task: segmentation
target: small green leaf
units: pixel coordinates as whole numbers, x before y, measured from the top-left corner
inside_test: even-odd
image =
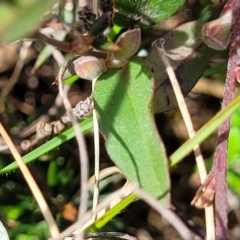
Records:
[[[116,25],[113,25],[110,31],[107,35],[108,40],[110,41],[114,41],[117,35],[121,32],[122,28],[122,27],[115,24]]]
[[[47,181],[48,185],[52,187],[57,185],[58,181],[57,174],[58,176],[58,166],[56,161],[51,161],[51,162],[48,169],[47,176]]]
[[[199,79],[207,66],[212,53],[202,41],[201,38],[201,30],[203,23],[195,21],[181,25],[168,33],[161,39],[157,40],[153,45],[151,50],[146,60],[155,80],[154,107],[156,113],[158,113],[172,110],[177,106],[177,102],[170,80],[169,80],[166,72],[164,63],[158,53],[157,48],[161,47],[161,41],[164,41],[164,49],[173,69],[174,69],[183,93],[185,95],[192,89]]]
[[[71,85],[78,80],[79,80],[79,76],[77,75],[73,75],[71,76],[66,76],[66,78],[64,80],[64,84],[67,85]]]
[[[152,25],[162,21],[168,18],[172,15],[184,4],[185,0],[172,1],[166,0],[139,0],[135,1],[123,0],[115,0],[114,2],[115,14],[113,20],[114,24],[121,26],[133,25],[135,23],[139,23],[146,26]]]
[[[30,32],[34,30],[39,23],[39,21],[46,11],[47,11],[58,1],[54,0],[46,1],[35,0],[33,1],[19,1],[20,5],[7,4],[5,3],[3,7],[1,5],[0,12],[1,17],[0,32],[0,43],[7,43],[19,39],[23,37]]]
[[[134,28],[136,29],[126,31],[119,36],[115,43],[116,44],[119,46],[120,50],[115,52],[114,51],[114,55],[115,59],[120,60],[126,60],[133,56],[136,53],[140,46],[141,42],[141,30],[138,28]]]
[[[234,168],[234,166],[238,165],[238,164],[240,157],[240,146],[239,144],[235,144],[240,142],[240,110],[238,109],[239,110],[235,111],[232,117],[231,121],[231,125],[229,137],[228,150],[228,163],[230,167]]]
[[[112,159],[130,181],[141,186],[144,190],[153,196],[158,198],[162,198],[162,202],[168,206],[169,204],[169,193],[170,189],[167,158],[165,154],[165,150],[162,142],[157,132],[151,107],[152,89],[153,85],[148,67],[141,59],[134,58],[121,70],[115,69],[111,69],[104,73],[96,83],[94,95],[95,106],[99,116],[100,128],[106,141],[106,146],[108,153]]]

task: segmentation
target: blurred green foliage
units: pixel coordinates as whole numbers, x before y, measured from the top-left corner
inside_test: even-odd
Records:
[[[227,179],[229,187],[235,192],[239,195],[240,195],[240,109],[236,110],[238,111],[235,111],[232,117],[231,123],[231,127],[229,139],[228,154],[228,172]]]

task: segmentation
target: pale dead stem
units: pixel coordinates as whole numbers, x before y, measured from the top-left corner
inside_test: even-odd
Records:
[[[187,108],[186,103],[184,98],[180,87],[174,71],[170,64],[163,46],[164,44],[164,39],[161,43],[161,45],[157,49],[160,56],[161,56],[162,60],[165,65],[167,73],[171,82],[173,88],[178,104],[180,110],[187,129],[190,139],[194,137],[195,136],[195,132],[190,115]],[[214,240],[215,238],[215,233],[214,214],[214,210],[213,205],[210,206],[205,208],[206,230],[206,240]],[[201,181],[202,184],[207,176],[207,173],[203,157],[201,153],[200,147],[201,146],[197,145],[193,148],[195,156],[198,169]]]
[[[85,215],[87,211],[88,201],[88,186],[87,184],[89,172],[88,159],[88,155],[84,137],[76,120],[73,113],[70,102],[69,101],[65,92],[64,93],[63,85],[62,81],[65,69],[67,69],[69,62],[68,60],[60,69],[58,76],[58,80],[59,92],[60,96],[62,97],[64,106],[68,115],[71,120],[75,133],[78,146],[80,162],[80,183],[81,193],[79,207],[78,220],[79,226],[81,226],[83,222],[84,216]],[[79,240],[83,239],[83,232],[81,231],[76,235],[76,239],[80,239]]]
[[[55,238],[51,238],[51,240],[61,240],[69,236],[77,234],[90,226],[95,222],[92,218],[93,215],[97,215],[97,218],[101,218],[105,213],[107,209],[111,209],[124,199],[133,193],[133,187],[128,185],[128,186],[124,187],[119,190],[118,190],[111,194],[98,204],[95,210],[96,211],[89,210],[83,217],[83,219],[79,219],[73,224],[68,228],[61,233],[56,237]]]
[[[99,172],[99,180],[103,180],[102,179],[114,174],[118,173],[122,174],[122,172],[115,166],[111,167],[109,167],[104,169]],[[94,185],[95,181],[95,175],[91,177],[88,182],[89,187],[92,187],[90,186]]]
[[[7,144],[13,156],[18,164],[21,171],[29,187],[32,192],[34,197],[37,202],[42,213],[49,227],[49,230],[52,237],[54,237],[58,236],[59,232],[58,228],[56,224],[48,206],[38,186],[35,181],[26,165],[22,159],[15,146],[7,133],[1,123],[0,124],[0,132],[2,136]]]
[[[94,173],[95,179],[94,183],[93,202],[92,210],[93,212],[96,208],[98,203],[99,197],[99,179],[100,161],[100,152],[99,147],[100,149],[99,137],[100,139],[99,132],[99,128],[97,116],[97,113],[94,107],[93,112],[93,117],[94,135],[94,151],[95,155],[94,160],[95,165],[94,169]],[[92,82],[92,94],[94,91],[95,84],[97,80],[97,79],[94,79]],[[93,220],[97,219],[96,218],[96,215],[93,215]]]
[[[93,5],[92,7],[93,11],[96,15],[97,17],[98,15],[98,0],[93,0],[92,6]]]
[[[12,75],[7,84],[2,90],[1,93],[1,98],[0,96],[1,101],[7,96],[12,89],[15,84],[17,81],[23,67],[28,53],[28,50],[32,43],[32,41],[23,41],[22,44],[22,46],[20,50],[19,57],[18,59]]]
[[[104,216],[106,209],[112,208],[118,204],[118,203],[132,194],[136,194],[141,198],[153,208],[169,222],[179,233],[183,239],[187,240],[191,240],[192,236],[190,230],[184,225],[179,217],[172,211],[166,208],[160,204],[158,200],[155,199],[137,187],[129,183],[127,183],[124,187],[111,194],[100,203],[97,206],[94,212],[88,211],[85,215],[83,220],[84,224],[81,226],[79,220],[73,224],[68,228],[58,235],[57,237],[48,240],[53,240],[72,239],[74,235],[92,225],[93,223],[92,215],[97,215],[98,219]],[[126,239],[132,239],[130,238],[123,238]]]
[[[65,108],[73,124],[74,130],[75,131],[78,144],[80,157],[81,175],[81,198],[79,210],[78,220],[82,219],[87,210],[88,190],[87,184],[88,176],[88,163],[88,159],[87,152],[85,144],[84,137],[80,130],[74,115],[70,104],[64,91],[63,92],[62,80],[66,67],[70,60],[63,65],[59,72],[58,78],[59,84],[59,92],[62,97]],[[99,156],[99,130],[96,110],[93,108],[93,114],[94,136],[94,141],[95,163],[95,168],[94,172],[95,178],[94,190],[93,201],[92,211],[94,212],[98,203],[99,195]],[[79,240],[83,238],[83,233],[81,232],[75,236],[75,240]],[[94,91],[94,87],[97,79],[92,80],[92,92]],[[96,218],[96,214],[92,216],[94,221]],[[83,191],[87,191],[84,194]],[[85,171],[84,173],[83,175],[83,171]]]

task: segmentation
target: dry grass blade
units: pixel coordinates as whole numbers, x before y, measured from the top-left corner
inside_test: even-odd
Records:
[[[164,64],[165,64],[166,70],[172,85],[178,104],[180,110],[187,129],[190,138],[193,138],[195,135],[195,131],[192,123],[191,118],[186,105],[185,100],[180,87],[174,71],[170,64],[163,47],[164,42],[162,42],[158,49],[157,47],[158,52],[162,59]],[[205,209],[206,227],[206,240],[214,240],[215,238],[214,212],[213,205],[211,205]],[[195,156],[197,165],[201,181],[203,183],[207,176],[207,173],[205,165],[204,160],[201,153],[200,147],[201,146],[197,145],[193,148]]]
[[[97,113],[95,109],[93,109],[93,117],[94,135],[94,145],[95,161],[94,159],[95,164],[94,173],[95,179],[94,184],[93,203],[92,210],[94,211],[96,208],[98,203],[99,197],[99,179],[100,161],[100,143],[99,128],[97,116]],[[92,82],[92,93],[94,90],[95,84],[97,80],[98,79],[94,79]],[[93,219],[95,220],[96,219],[96,215],[93,215]]]
[[[114,166],[113,167],[109,167],[104,169],[99,172],[99,180],[100,180],[114,174],[118,173],[122,174],[122,173],[119,168],[118,168]],[[95,176],[93,176],[89,179],[88,183],[89,187],[93,185],[95,182]]]
[[[79,209],[78,218],[79,226],[81,226],[83,217],[87,211],[88,201],[88,183],[87,185],[89,172],[88,159],[88,155],[85,141],[84,137],[76,120],[73,113],[71,105],[68,99],[66,94],[63,89],[63,85],[62,81],[64,73],[70,63],[71,63],[72,59],[70,59],[61,67],[58,75],[58,79],[59,93],[63,100],[63,103],[67,113],[71,120],[76,136],[76,138],[78,146],[80,161],[80,180],[81,192]],[[76,239],[80,239],[79,240],[83,238],[83,234],[81,231],[76,237]]]
[[[6,142],[13,156],[17,162],[22,173],[33,194],[46,221],[49,227],[50,233],[52,237],[56,237],[59,233],[58,227],[57,226],[52,215],[48,206],[39,188],[29,170],[26,165],[23,161],[15,146],[1,123],[0,124],[0,132],[2,136]]]
[[[133,186],[129,185],[127,186],[122,188],[109,195],[109,196],[100,203],[99,203],[94,212],[90,211],[87,212],[82,220],[78,220],[68,228],[61,233],[57,237],[49,239],[50,240],[60,240],[64,239],[69,236],[77,234],[90,226],[93,222],[92,217],[93,215],[97,215],[97,218],[101,218],[106,211],[106,209],[112,208],[117,205],[120,201],[128,196],[133,193]],[[79,224],[81,223],[82,225]]]

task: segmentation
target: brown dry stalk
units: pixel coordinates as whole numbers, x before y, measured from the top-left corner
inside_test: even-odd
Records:
[[[21,157],[12,141],[1,123],[0,124],[0,132],[6,143],[7,143],[12,154],[18,164],[21,171],[35,199],[38,204],[41,211],[49,227],[50,233],[52,237],[55,237],[60,233],[49,208],[39,188],[29,170],[24,162]]]
[[[161,46],[157,49],[165,65],[167,73],[171,82],[178,104],[180,110],[188,132],[190,138],[193,138],[195,135],[195,131],[192,123],[191,118],[186,105],[185,100],[180,87],[174,71],[170,64],[163,47],[164,42],[161,42]],[[205,207],[206,229],[206,240],[214,240],[215,238],[214,212],[213,205],[210,206],[206,208]],[[205,166],[204,159],[203,159],[199,145],[197,145],[193,148],[195,156],[197,165],[201,181],[203,183],[207,175],[207,172]]]

